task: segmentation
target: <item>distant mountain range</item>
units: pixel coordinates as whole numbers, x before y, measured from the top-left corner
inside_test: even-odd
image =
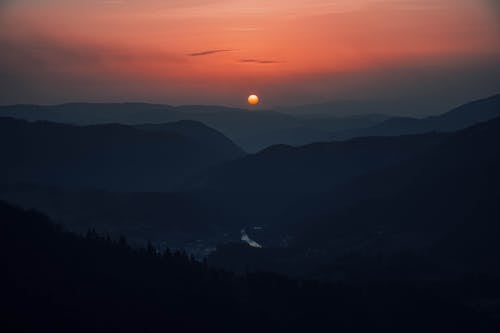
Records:
[[[394,112],[392,104],[342,103],[319,104],[278,110],[256,111],[218,106],[195,105],[177,106],[141,103],[74,103],[50,106],[32,105],[0,106],[0,116],[19,118],[29,120],[42,120],[82,125],[117,123],[130,125],[147,124],[158,124],[183,120],[192,120],[199,121],[221,132],[246,151],[253,153],[275,144],[285,144],[298,146],[321,141],[342,140],[362,136],[379,136],[423,133],[431,131],[454,131],[487,120],[499,115],[499,95],[467,104],[444,114],[420,119],[405,117],[392,117],[384,114]],[[403,109],[404,104],[397,107]]]
[[[355,129],[337,132],[332,138],[343,139],[364,136],[391,136],[422,133],[429,132],[450,132],[462,129],[480,122],[489,120],[494,118],[500,116],[500,93],[488,98],[479,100],[465,104],[450,111],[439,115],[419,119],[407,117],[393,117],[373,126],[361,129]]]
[[[309,117],[322,118],[337,117],[342,118],[357,115],[378,114],[382,111],[386,118],[389,115],[403,115],[420,114],[425,111],[428,114],[433,114],[447,108],[443,105],[448,105],[448,101],[442,103],[438,102],[432,103],[434,105],[432,109],[429,109],[429,102],[425,100],[419,101],[414,101],[391,99],[393,100],[383,99],[340,99],[331,101],[294,106],[282,107],[277,107],[276,111],[300,117]]]
[[[183,120],[193,120],[202,122],[207,125],[222,132],[242,148],[249,152],[254,152],[276,143],[283,143],[293,145],[299,145],[327,139],[336,130],[343,130],[371,126],[386,118],[372,115],[341,118],[317,119],[303,119],[282,113],[271,111],[255,111],[217,106],[210,106],[196,105],[175,107],[166,105],[139,103],[72,103],[52,106],[28,105],[0,106],[0,116],[20,118],[27,120],[42,120],[81,125],[116,123],[131,125],[146,124],[159,124]]]
[[[275,225],[310,218],[314,211],[322,211],[333,204],[323,201],[312,209],[306,209],[302,203],[310,196],[323,196],[334,188],[338,188],[364,175],[372,174],[390,167],[396,167],[402,163],[436,147],[448,139],[452,132],[500,115],[500,94],[492,97],[466,104],[442,115],[421,119],[413,119],[409,122],[417,124],[411,131],[407,128],[395,126],[397,130],[394,135],[370,132],[370,136],[338,141],[315,143],[298,147],[286,145],[276,145],[208,170],[186,183],[185,190],[198,193],[212,205],[224,204],[223,212],[229,215],[227,219],[237,221],[243,225]],[[335,205],[352,203],[352,198],[340,194],[335,199]],[[290,206],[302,208],[291,214],[287,213]],[[382,122],[380,126],[398,121],[394,118]],[[360,133],[369,132],[369,129],[359,130]],[[418,134],[403,134],[413,131]]]
[[[24,182],[65,188],[96,189],[127,191],[169,191],[180,185],[185,178],[219,163],[240,157],[245,155],[235,144],[218,132],[200,123],[190,121],[154,126],[145,125],[136,127],[114,124],[79,126],[48,122],[31,122],[10,118],[0,118],[0,148],[2,152],[2,162],[0,166],[0,176],[3,183]]]

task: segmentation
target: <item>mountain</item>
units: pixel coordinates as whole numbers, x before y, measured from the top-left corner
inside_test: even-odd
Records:
[[[343,116],[331,115],[316,115],[313,113],[300,114],[300,118],[305,120],[309,126],[331,132],[339,131],[351,128],[351,129],[371,127],[384,121],[392,117],[384,114],[373,114],[347,115]]]
[[[334,284],[305,280],[300,281],[269,273],[234,274],[211,268],[190,258],[181,252],[159,252],[152,246],[142,249],[132,249],[123,238],[115,242],[91,230],[83,237],[68,233],[45,216],[34,211],[25,211],[0,202],[0,247],[3,269],[0,279],[0,304],[4,310],[4,318],[0,324],[2,331],[40,332],[153,332],[157,331],[194,332],[206,331],[229,332],[323,332],[332,328],[341,332],[442,332],[448,330],[455,332],[494,332],[498,325],[498,311],[487,304],[480,307],[474,304],[490,301],[487,297],[498,293],[498,280],[478,279],[473,281],[459,280],[445,286],[437,282],[402,280],[397,283],[382,283],[368,280],[362,283],[340,283]]]
[[[219,209],[227,214],[226,219],[241,227],[245,226],[280,225],[290,223],[289,219],[284,216],[291,206],[300,206],[300,202],[309,196],[326,192],[332,188],[340,186],[358,177],[407,160],[439,143],[446,138],[448,134],[427,134],[410,136],[361,138],[345,141],[312,144],[299,147],[280,145],[270,147],[256,154],[252,154],[210,169],[186,183],[184,190],[197,194],[209,206],[224,205]]]
[[[204,106],[184,106],[178,108],[179,118],[186,119],[193,119],[201,122],[220,131],[230,138],[245,150],[250,152],[259,150],[278,142],[283,142],[300,143],[304,141],[309,142],[322,138],[326,138],[327,134],[314,129],[305,127],[300,120],[290,116],[270,111],[250,111],[246,110]]]
[[[372,115],[376,115],[380,117],[387,118],[391,115],[412,114],[420,114],[424,110],[430,114],[434,112],[438,112],[443,108],[442,104],[448,104],[441,101],[432,103],[432,109],[429,108],[429,101],[414,101],[391,99],[393,100],[383,99],[352,99],[350,100],[337,100],[326,102],[301,105],[289,107],[278,107],[276,110],[280,112],[296,116],[301,116],[323,118],[338,117],[342,118],[346,117]]]
[[[274,146],[254,155],[249,155],[209,167],[185,179],[179,188],[183,193],[130,193],[124,194],[109,192],[82,190],[81,186],[75,187],[75,180],[69,179],[69,184],[63,183],[59,177],[44,183],[61,186],[66,184],[66,188],[53,189],[41,186],[0,186],[0,198],[27,208],[36,208],[46,213],[72,230],[81,231],[92,227],[115,234],[123,234],[137,242],[153,241],[156,245],[166,241],[171,244],[201,253],[213,248],[220,242],[239,239],[241,227],[265,227],[265,233],[270,233],[265,245],[275,243],[282,238],[275,235],[285,226],[291,224],[309,211],[289,215],[290,206],[301,207],[304,200],[346,183],[355,178],[408,159],[445,139],[447,134],[427,134],[392,138],[367,138],[341,142],[319,143],[300,147]],[[175,133],[180,131],[190,138],[197,139],[209,138],[207,145],[226,147],[224,139],[220,134],[203,126],[185,121],[161,125],[138,125],[139,130],[151,133]],[[160,172],[151,175],[151,189],[156,189],[164,174]],[[70,165],[57,171],[62,175],[72,170]],[[145,187],[134,184],[130,191],[139,192]],[[121,184],[110,189],[115,190],[127,189]],[[26,182],[32,178],[24,177],[17,180]],[[93,184],[95,188],[102,188],[102,184]],[[110,179],[104,179],[103,184],[107,184]],[[133,177],[138,181],[140,174]],[[264,236],[259,234],[259,242]],[[248,230],[253,235],[255,230]]]
[[[452,278],[464,274],[472,274],[500,276],[496,263],[500,258],[500,247],[498,243],[500,232],[498,201],[500,197],[500,148],[500,118],[496,118],[446,136],[440,142],[421,151],[404,161],[365,174],[301,201],[294,206],[289,206],[288,216],[296,223],[281,229],[281,234],[275,231],[274,237],[282,237],[286,232],[289,236],[286,248],[265,250],[255,254],[244,253],[239,257],[234,249],[214,254],[212,262],[228,267],[237,267],[247,256],[255,269],[269,269],[324,278],[360,279],[367,276],[384,279],[400,275],[400,266],[406,263],[404,274],[425,279],[439,279]],[[256,262],[254,255],[263,260]]]
[[[127,193],[92,190],[69,190],[26,184],[18,184],[4,185],[0,184],[0,199],[20,207],[42,211],[67,229],[79,233],[83,233],[90,229],[95,229],[116,237],[123,235],[135,245],[145,245],[148,241],[159,247],[164,247],[166,243],[171,247],[184,249],[188,252],[198,256],[205,255],[220,241],[224,239],[221,230],[221,221],[219,221],[217,212],[204,205],[188,193],[172,193],[152,192],[148,193],[132,192]]]
[[[139,103],[74,103],[50,106],[30,105],[22,105],[0,106],[0,116],[19,118],[29,120],[43,120],[83,125],[117,123],[129,125],[158,124],[188,119],[201,122],[223,133],[247,152],[256,152],[274,144],[284,144],[298,146],[317,142],[368,136],[388,136],[423,133],[432,131],[447,132],[458,130],[500,115],[499,108],[500,95],[469,103],[444,114],[420,119],[405,117],[388,117],[384,113],[394,113],[394,103],[343,102],[311,105],[294,108],[277,109],[281,112],[270,110],[258,110],[254,111],[220,106],[198,105],[172,106],[168,105]],[[406,106],[397,104],[397,109],[406,110]]]
[[[467,103],[441,115],[427,117],[422,119],[418,119],[407,117],[393,117],[373,126],[362,129],[357,129],[344,131],[340,131],[334,135],[335,138],[342,139],[364,136],[391,136],[422,133],[434,131],[441,132],[452,132],[500,116],[500,93],[491,97]]]
[[[339,194],[349,196],[353,202],[349,211],[344,217],[349,217],[348,225],[353,226],[354,221],[370,224],[369,220],[357,217],[370,215],[375,221],[382,221],[386,229],[394,222],[394,227],[428,229],[437,230],[441,228],[447,229],[450,224],[460,224],[475,216],[477,225],[485,220],[491,220],[500,213],[495,207],[495,202],[500,194],[499,188],[500,180],[497,169],[500,164],[500,150],[498,144],[500,140],[500,117],[495,119],[457,132],[448,137],[439,144],[398,165],[360,177],[342,187],[333,190]],[[360,210],[358,206],[364,204],[376,207],[375,211]],[[339,209],[331,208],[331,214],[336,214]],[[340,225],[337,218],[336,225]]]
[[[148,123],[153,119],[158,123],[174,121],[177,114],[172,106],[158,104],[138,103],[69,103],[58,105],[35,105],[25,104],[0,106],[0,116],[18,118],[33,121],[49,121],[72,124],[86,125],[116,123],[129,124]]]
[[[135,125],[134,127],[141,130],[162,133],[175,133],[201,144],[213,150],[214,154],[227,155],[226,159],[232,159],[236,156],[243,156],[243,151],[220,132],[197,121],[181,120],[182,121],[158,124],[147,124]]]
[[[166,125],[165,130],[146,130],[124,125],[114,124],[79,126],[40,121],[32,122],[10,118],[0,118],[0,144],[3,162],[0,166],[1,183],[23,182],[72,188],[90,188],[127,191],[168,191],[181,184],[185,178],[219,163],[242,156],[243,152],[228,139],[224,138],[221,134],[201,124],[194,122]]]
[[[82,125],[117,123],[129,125],[152,124],[158,124],[188,119],[202,122],[207,125],[222,132],[246,151],[255,152],[271,145],[280,143],[294,145],[301,145],[318,141],[327,140],[335,131],[366,127],[375,124],[386,118],[367,116],[361,116],[338,118],[333,117],[317,119],[298,117],[273,111],[253,111],[229,107],[196,105],[176,106],[140,103],[71,103],[67,104],[49,106],[29,105],[0,106],[0,116],[18,118],[28,120],[43,120]]]
[[[357,180],[337,193],[352,197],[349,207],[331,210],[316,219],[317,223],[311,222],[300,233],[300,243],[328,248],[330,253],[338,253],[340,247],[333,245],[340,239],[334,235],[342,235],[344,248],[354,240],[359,246],[357,251],[364,253],[383,253],[407,250],[427,253],[448,270],[495,274],[500,274],[494,263],[500,260],[500,249],[497,240],[500,235],[500,211],[496,202],[500,196],[500,178],[498,172],[500,168],[500,118],[460,131],[433,149],[398,167]]]

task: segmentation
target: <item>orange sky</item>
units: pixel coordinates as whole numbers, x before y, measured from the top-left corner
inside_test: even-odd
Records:
[[[0,80],[0,88],[13,90],[0,96],[0,104],[22,102],[23,95],[31,102],[54,103],[75,100],[138,100],[180,104],[203,103],[240,105],[251,91],[259,93],[268,106],[303,103],[358,96],[368,98],[385,97],[393,84],[414,86],[408,76],[423,69],[436,76],[454,75],[462,80],[498,69],[500,54],[500,29],[498,12],[489,0],[339,0],[335,1],[193,0],[98,1],[52,0],[42,1],[24,0],[0,2],[0,44],[5,51],[0,66],[5,78]],[[485,94],[500,88],[494,78],[485,78]],[[372,84],[383,81],[387,91]],[[390,73],[400,73],[391,80],[387,78]]]

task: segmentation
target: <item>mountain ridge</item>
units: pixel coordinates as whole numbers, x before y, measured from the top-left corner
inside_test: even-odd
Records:
[[[113,190],[171,190],[181,183],[183,178],[212,165],[242,156],[244,153],[232,142],[221,134],[202,124],[196,124],[197,135],[183,133],[195,123],[169,125],[169,130],[156,131],[145,130],[122,124],[108,124],[79,126],[43,121],[30,122],[13,118],[0,118],[0,142],[5,160],[0,167],[2,175],[7,182],[23,181],[49,185],[72,186]]]
[[[393,117],[371,127],[337,133],[334,137],[341,139],[364,136],[391,136],[429,132],[433,131],[444,132],[450,132],[462,129],[487,120],[500,116],[500,93],[489,97],[469,102],[452,109],[448,112],[419,119],[408,117]]]

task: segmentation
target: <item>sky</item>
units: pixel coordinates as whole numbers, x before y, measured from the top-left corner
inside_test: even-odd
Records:
[[[261,109],[342,100],[395,100],[409,104],[424,101],[422,113],[432,113],[440,108],[500,92],[500,0],[307,0],[86,0],[0,0],[0,104],[28,103],[51,104],[80,101],[139,101],[172,104],[212,104],[234,106],[245,106],[247,95],[257,93],[261,100]]]

